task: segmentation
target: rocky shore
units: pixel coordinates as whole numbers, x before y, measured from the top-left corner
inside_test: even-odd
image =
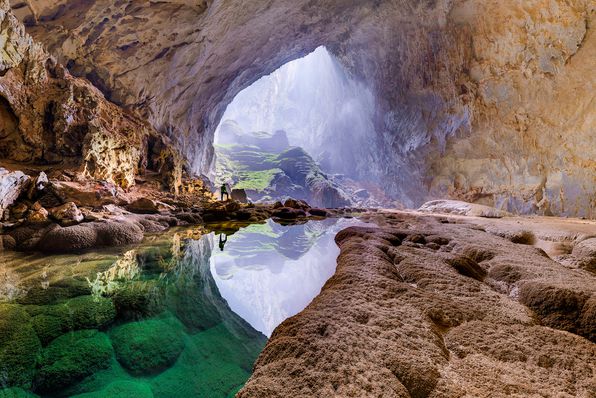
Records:
[[[309,218],[335,216],[362,209],[327,209],[313,208],[303,201],[291,199],[271,204],[253,204],[234,200],[218,201],[211,192],[211,187],[199,179],[182,186],[183,192],[177,195],[161,191],[158,178],[137,178],[137,184],[126,191],[110,182],[89,180],[74,174],[72,179],[60,171],[57,175],[62,179],[50,178],[44,171],[32,176],[19,171],[10,171],[0,168],[0,189],[3,193],[3,200],[0,204],[0,250],[39,251],[46,253],[69,253],[89,249],[140,243],[145,234],[162,232],[170,227],[232,221],[249,223],[262,222],[272,217],[280,222],[300,222]]]
[[[457,396],[492,397],[518,396],[591,397],[595,394],[596,350],[596,280],[593,265],[596,260],[594,223],[553,219],[537,220],[524,224],[525,219],[499,220],[391,212],[363,216],[379,226],[349,228],[337,234],[336,241],[341,249],[336,273],[324,286],[320,295],[301,313],[288,319],[277,328],[256,363],[253,375],[238,397],[453,397]],[[558,242],[567,245],[567,254],[550,257],[544,250],[530,245],[540,238],[554,237],[555,230],[560,235],[566,228],[570,232]],[[520,233],[529,224],[538,228]]]

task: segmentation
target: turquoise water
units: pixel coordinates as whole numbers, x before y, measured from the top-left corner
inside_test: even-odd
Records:
[[[274,328],[286,318],[299,312],[317,295],[325,281],[333,274],[338,250],[333,241],[336,232],[355,222],[331,219],[284,227],[273,222],[242,227],[232,224],[213,226],[208,229],[179,229],[148,237],[142,245],[117,250],[58,256],[27,255],[15,253],[0,254],[0,398],[41,396],[46,397],[233,397],[250,376],[252,366]]]

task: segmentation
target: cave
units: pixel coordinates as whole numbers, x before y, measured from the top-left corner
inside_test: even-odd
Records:
[[[322,45],[306,56],[289,62],[269,75],[262,77],[236,95],[223,114],[215,131],[215,185],[229,184],[231,188],[245,189],[250,201],[283,201],[290,196],[321,207],[339,207],[349,205],[372,207],[391,204],[379,185],[379,175],[371,170],[371,161],[379,150],[374,139],[374,96],[364,83],[353,78],[343,65]],[[378,197],[373,196],[364,186],[369,187]],[[334,194],[320,195],[323,189]]]
[[[594,3],[586,0],[200,0],[87,0],[0,0],[0,397],[208,397],[212,398],[337,397],[578,396],[593,397],[596,349],[596,121]]]

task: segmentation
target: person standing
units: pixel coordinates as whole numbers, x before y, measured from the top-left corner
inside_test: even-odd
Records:
[[[221,195],[221,201],[223,201],[224,195],[226,196],[226,200],[229,200],[229,195],[226,184],[222,184],[220,191]]]

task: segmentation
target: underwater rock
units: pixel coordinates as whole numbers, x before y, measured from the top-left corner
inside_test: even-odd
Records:
[[[17,387],[11,387],[13,388],[0,389],[0,398],[36,398],[39,396],[30,392],[29,392]]]
[[[108,336],[96,330],[82,330],[65,334],[52,341],[41,353],[37,367],[37,373],[35,379],[34,390],[43,393],[48,393],[60,390],[73,385],[99,370],[108,368],[113,354],[112,348]]]
[[[108,325],[115,319],[116,313],[115,306],[110,298],[98,297],[89,295],[85,295],[70,299],[61,304],[53,305],[44,305],[33,308],[27,310],[33,315],[32,324],[37,334],[44,345],[67,331],[74,331],[84,329],[100,329]]]
[[[72,398],[153,398],[154,396],[150,386],[147,384],[140,381],[116,381],[111,383],[105,388],[99,391],[80,394],[70,397]]]
[[[34,375],[36,359],[41,347],[40,342],[30,322],[31,318],[25,310],[23,306],[14,304],[0,304],[0,377],[3,386],[17,386],[29,388]]]
[[[116,327],[109,333],[118,360],[132,375],[143,375],[159,373],[174,363],[184,348],[185,343],[182,334],[163,321],[159,320],[143,320],[145,321],[132,322]]]

